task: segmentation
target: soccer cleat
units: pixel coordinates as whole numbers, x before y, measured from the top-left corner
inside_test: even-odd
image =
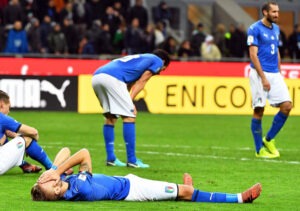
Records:
[[[117,158],[113,161],[107,161],[106,164],[108,166],[110,166],[123,167],[127,165],[121,161]]]
[[[36,165],[31,164],[27,163],[26,163],[23,165],[19,167],[23,170],[23,173],[39,173],[42,169],[42,168]]]
[[[268,150],[264,147],[262,147],[259,152],[259,153],[254,154],[257,156],[255,157],[264,158],[275,158],[280,156],[271,153],[267,151]]]
[[[270,152],[278,157],[280,157],[280,153],[279,152],[276,148],[275,143],[275,139],[273,139],[269,141],[268,142],[264,136],[263,141],[264,146],[270,151]]]
[[[252,186],[252,187],[245,191],[241,194],[242,196],[243,203],[251,203],[257,198],[258,198],[262,190],[262,187],[260,183],[258,183]]]
[[[193,181],[191,175],[187,173],[184,173],[183,178],[183,184],[186,185],[193,186]]]
[[[143,160],[137,159],[135,163],[133,163],[127,162],[127,167],[138,168],[148,168],[151,167],[147,164],[145,164],[141,161]]]

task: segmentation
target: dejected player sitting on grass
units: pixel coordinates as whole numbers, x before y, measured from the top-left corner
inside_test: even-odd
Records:
[[[52,165],[52,162],[49,158],[45,152],[37,142],[39,136],[38,131],[34,128],[16,121],[16,120],[9,116],[8,115],[10,108],[10,100],[8,94],[0,90],[0,176],[12,168],[16,166],[20,166],[24,173],[36,173],[42,170],[42,168],[35,165],[30,164],[23,160],[25,153],[35,160],[44,165],[45,169],[50,169]],[[13,138],[9,142],[8,138]]]
[[[70,157],[70,152],[69,148],[63,148],[56,156],[53,167],[58,166],[43,173],[31,190],[32,199],[36,201],[53,201],[58,200],[81,201],[119,200],[132,201],[151,201],[180,200],[196,202],[234,203],[250,203],[260,195],[262,189],[260,183],[256,184],[244,192],[235,194],[212,192],[205,192],[194,188],[191,176],[185,173],[183,177],[183,184],[178,184],[141,178],[132,174],[129,174],[123,177],[117,176],[108,176],[101,174],[92,174],[92,165],[90,155],[88,149],[82,149]],[[68,169],[79,164],[79,173],[66,177],[61,175]]]

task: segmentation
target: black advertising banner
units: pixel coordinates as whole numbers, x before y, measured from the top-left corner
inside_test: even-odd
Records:
[[[11,104],[11,108],[15,110],[33,110],[56,111],[77,111],[78,93],[78,76],[22,76],[2,75],[0,78],[0,89],[8,93],[10,97]]]

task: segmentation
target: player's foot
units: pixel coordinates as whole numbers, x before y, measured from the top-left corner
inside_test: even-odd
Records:
[[[191,186],[193,186],[193,181],[191,175],[187,173],[184,173],[183,178],[183,184]]]
[[[127,167],[138,168],[149,168],[150,166],[151,165],[145,164],[141,161],[143,160],[137,159],[135,163],[127,162]]]
[[[276,157],[280,157],[280,154],[275,145],[275,139],[273,139],[269,141],[268,142],[264,136],[263,141],[264,146],[273,154],[278,156]]]
[[[254,154],[257,156],[255,157],[264,158],[275,158],[280,156],[273,154],[269,152],[268,151],[265,147],[262,147],[259,152],[259,153]]]
[[[23,173],[39,173],[42,169],[42,168],[36,165],[30,164],[31,163],[27,163],[19,167],[23,170]]]
[[[117,158],[113,161],[107,161],[106,164],[108,166],[125,167],[127,165],[121,161]]]
[[[260,183],[258,183],[252,186],[252,187],[245,191],[241,194],[242,196],[243,203],[251,203],[257,198],[258,198],[262,190],[262,187]]]

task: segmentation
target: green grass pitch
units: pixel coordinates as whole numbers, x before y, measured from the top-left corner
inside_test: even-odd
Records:
[[[11,115],[19,121],[37,128],[40,134],[39,142],[52,159],[61,147],[67,146],[74,152],[83,147],[89,149],[93,160],[93,171],[110,175],[124,175],[131,173],[151,179],[162,180],[178,183],[182,183],[182,176],[184,172],[189,172],[193,177],[195,187],[207,191],[240,192],[257,182],[262,182],[263,191],[260,197],[252,204],[223,204],[176,202],[119,202],[113,201],[91,202],[32,202],[30,196],[30,188],[38,178],[39,174],[23,174],[20,168],[16,167],[0,177],[0,196],[1,210],[123,210],[299,210],[300,158],[299,128],[300,116],[291,116],[283,129],[277,137],[277,146],[281,153],[281,157],[273,160],[257,159],[254,155],[254,145],[250,131],[251,116],[201,115],[169,115],[142,113],[138,113],[136,128],[137,140],[137,156],[152,167],[148,169],[137,169],[106,167],[104,145],[102,134],[102,128],[103,118],[101,114],[79,114],[71,112],[11,112]],[[120,160],[125,161],[125,147],[122,137],[122,124],[120,119],[115,128],[116,134],[115,146],[117,155]],[[262,129],[266,132],[272,121],[272,116],[265,116]],[[37,163],[29,158],[25,159],[31,162]]]

